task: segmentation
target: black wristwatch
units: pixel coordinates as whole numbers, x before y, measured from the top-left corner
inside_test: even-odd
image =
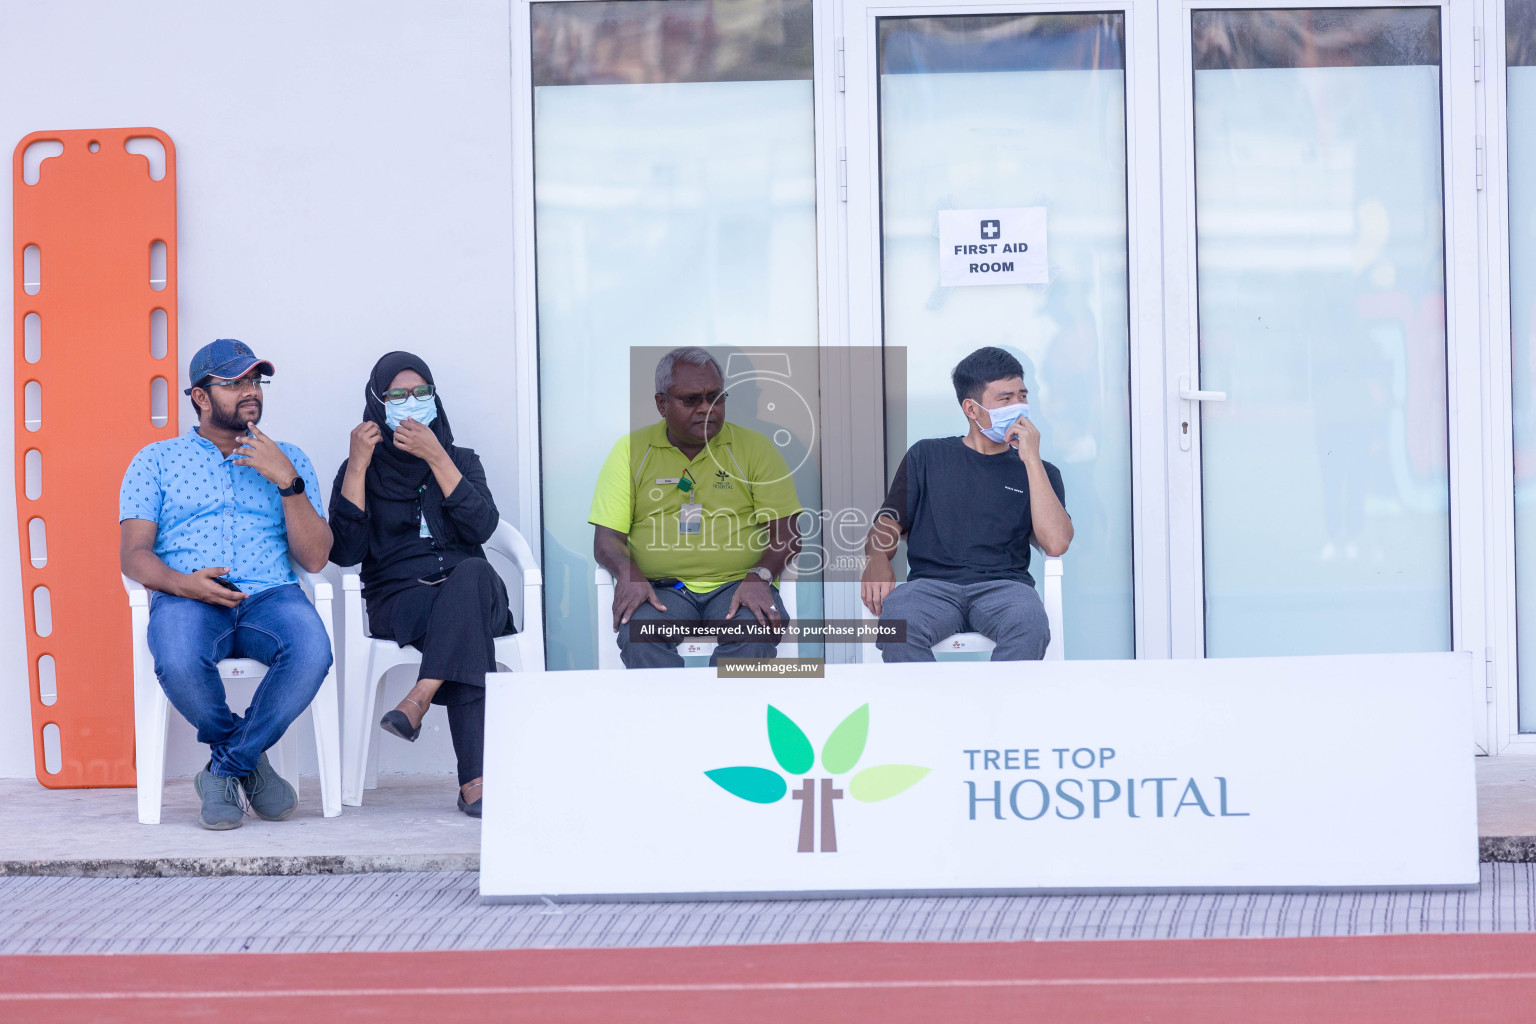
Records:
[[[286,488],[279,488],[279,496],[286,497],[305,493],[305,484],[302,476],[296,476],[291,484]]]

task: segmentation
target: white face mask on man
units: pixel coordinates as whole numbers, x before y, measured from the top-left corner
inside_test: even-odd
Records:
[[[994,409],[986,409],[978,403],[974,403],[977,409],[988,414],[990,418],[990,426],[982,426],[979,418],[975,418],[978,426],[984,436],[998,444],[1004,441],[1007,430],[1020,418],[1029,419],[1029,406],[1026,402],[1012,404]]]

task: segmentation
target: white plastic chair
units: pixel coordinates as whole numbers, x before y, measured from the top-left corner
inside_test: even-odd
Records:
[[[353,570],[343,574],[344,650],[343,681],[346,746],[342,799],[348,806],[361,806],[364,790],[377,788],[378,750],[376,712],[386,673],[396,666],[420,664],[421,653],[388,640],[372,638],[365,629],[361,577]],[[494,639],[496,663],[508,671],[543,672],[545,667],[542,615],[542,573],[526,540],[512,525],[502,520],[484,548],[508,560],[522,577],[522,616],[513,615],[520,627],[518,633]]]
[[[139,583],[123,575],[131,612],[133,653],[137,797],[139,822],[157,825],[161,819],[170,704],[156,676],[154,660],[147,642],[151,594]],[[332,818],[341,814],[341,757],[339,715],[334,658],[333,585],[320,576],[294,568],[323,623],[333,652],[333,664],[309,708],[316,746],[323,816]],[[291,727],[269,753],[269,760],[277,773],[299,790],[297,739]],[[217,667],[227,690],[231,682],[260,682],[268,667],[250,658],[220,660]]]
[[[615,581],[606,568],[597,565],[594,576],[596,591],[596,628],[598,669],[624,669],[616,632],[612,627],[612,612]],[[696,637],[677,644],[677,653],[685,658],[711,656],[718,644],[704,637]],[[794,582],[784,582],[778,590],[789,620],[796,618],[796,587]],[[799,642],[786,640],[780,642],[776,650],[777,657],[794,658],[799,656]]]
[[[1060,557],[1046,557],[1044,563],[1044,590],[1043,599],[1050,631],[1050,639],[1043,660],[1064,660],[1064,635],[1062,597],[1063,566]],[[935,655],[979,652],[988,653],[995,649],[995,643],[980,633],[968,632],[955,634],[935,644],[931,648]],[[862,644],[861,660],[865,663],[883,663],[883,655],[874,643]],[[859,605],[862,620],[873,621],[877,619],[861,601]]]

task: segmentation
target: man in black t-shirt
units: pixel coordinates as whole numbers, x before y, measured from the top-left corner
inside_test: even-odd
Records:
[[[970,429],[964,437],[927,438],[914,444],[905,456],[866,541],[867,564],[862,577],[862,600],[883,621],[906,621],[906,643],[878,642],[886,662],[933,661],[931,646],[958,632],[978,632],[995,642],[992,661],[1042,659],[1050,639],[1046,613],[1029,571],[1031,537],[1049,557],[1063,555],[1073,538],[1073,527],[1064,507],[1064,489],[1058,469],[1040,458],[1040,433],[1028,418],[1027,394],[1019,361],[1002,349],[987,346],[964,358],[951,378]],[[901,536],[908,538],[908,581],[897,588],[891,563]]]

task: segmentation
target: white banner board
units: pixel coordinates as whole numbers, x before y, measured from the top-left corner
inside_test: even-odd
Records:
[[[940,210],[938,217],[941,286],[1047,284],[1046,207]]]
[[[496,674],[489,678],[481,886],[485,899],[698,897],[1073,890],[1177,890],[1475,886],[1479,876],[1470,710],[1471,654],[1167,661],[831,665],[819,681],[722,681],[707,669]]]

